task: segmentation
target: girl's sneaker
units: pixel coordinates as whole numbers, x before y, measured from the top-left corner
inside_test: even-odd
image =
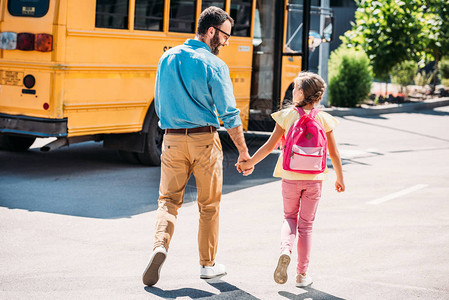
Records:
[[[290,262],[290,251],[288,250],[284,250],[280,256],[278,262],[278,264],[275,270],[274,274],[274,278],[275,282],[279,284],[283,284],[287,282],[288,277],[287,272],[287,268]]]
[[[313,282],[312,277],[306,273],[305,275],[299,274],[297,274],[296,279],[296,287],[305,287],[311,285]]]

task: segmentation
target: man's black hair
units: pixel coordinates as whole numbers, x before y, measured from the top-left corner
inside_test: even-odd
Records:
[[[235,21],[230,17],[228,13],[220,8],[214,6],[210,6],[203,11],[200,16],[198,22],[197,31],[197,35],[202,35],[206,34],[208,29],[211,27],[218,27],[222,25],[228,19],[233,27]]]

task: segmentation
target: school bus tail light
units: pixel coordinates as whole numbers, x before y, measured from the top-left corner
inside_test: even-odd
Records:
[[[30,51],[34,50],[42,52],[49,52],[53,50],[53,37],[51,34],[41,33],[37,34],[29,33],[2,32],[0,34],[0,49],[9,50],[16,50]]]
[[[17,46],[17,33],[13,32],[1,32],[0,35],[0,48],[6,50],[15,50]]]
[[[48,52],[52,51],[53,40],[53,36],[49,34],[36,34],[35,40],[35,44],[34,46],[35,50],[43,52]]]
[[[34,50],[34,45],[35,35],[31,33],[18,33],[17,38],[17,49],[20,50],[29,51]]]

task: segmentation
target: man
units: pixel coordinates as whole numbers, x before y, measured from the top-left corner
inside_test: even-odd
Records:
[[[200,262],[200,278],[207,279],[227,274],[224,265],[215,263],[218,241],[219,210],[222,188],[222,166],[223,154],[217,130],[220,126],[217,112],[239,152],[238,161],[244,161],[250,158],[244,138],[241,120],[237,109],[228,67],[217,55],[222,47],[229,45],[229,41],[233,20],[225,11],[216,7],[209,7],[203,11],[199,18],[196,37],[188,40],[183,44],[168,50],[160,59],[157,71],[155,93],[155,108],[160,120],[159,125],[165,132],[161,162],[161,176],[153,253],[149,263],[143,275],[143,283],[151,287],[158,281],[161,267],[167,256],[177,217],[177,212],[183,202],[185,187],[192,172],[195,176],[197,187],[197,201],[200,215],[199,222],[198,242]]]

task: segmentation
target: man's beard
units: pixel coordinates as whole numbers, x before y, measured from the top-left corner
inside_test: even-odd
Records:
[[[219,46],[223,46],[220,42],[219,35],[217,30],[214,36],[211,40],[210,43],[211,47],[211,51],[214,55],[218,55],[219,54],[219,50],[218,48]]]

